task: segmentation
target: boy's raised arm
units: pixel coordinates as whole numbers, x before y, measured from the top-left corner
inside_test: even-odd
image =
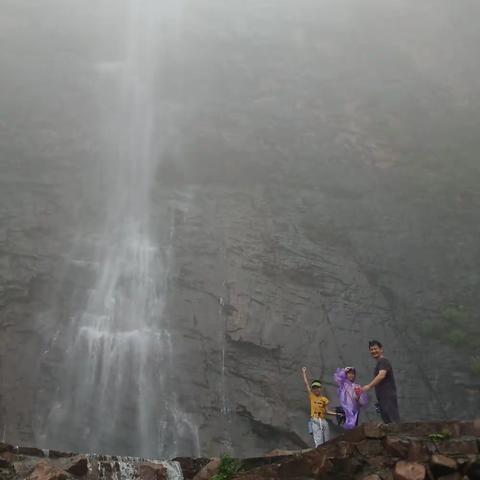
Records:
[[[307,367],[303,366],[302,369],[303,378],[306,388],[309,393],[311,392],[310,384],[307,375]]]

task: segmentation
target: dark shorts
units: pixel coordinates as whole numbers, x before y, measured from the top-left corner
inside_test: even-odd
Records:
[[[389,423],[400,423],[400,418],[397,397],[393,396],[391,397],[381,398],[377,399],[380,407],[380,414],[382,419],[384,423],[388,424]]]

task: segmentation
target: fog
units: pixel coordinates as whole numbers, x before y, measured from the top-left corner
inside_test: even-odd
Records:
[[[319,362],[314,348],[302,355],[300,332],[316,331],[319,307],[311,298],[325,298],[324,312],[336,311],[332,327],[320,326],[318,336],[336,347],[322,372],[331,370],[358,338],[379,332],[394,343],[393,353],[399,360],[406,417],[413,418],[417,399],[430,404],[419,414],[421,418],[449,418],[449,407],[470,416],[478,393],[478,324],[474,306],[480,282],[478,245],[480,84],[479,28],[480,4],[475,0],[47,0],[0,0],[0,271],[0,380],[0,424],[7,439],[46,447],[153,456],[212,453],[224,450],[242,454],[280,446],[305,447],[301,393],[274,399],[274,377],[298,391],[295,373],[304,361]],[[233,360],[238,355],[256,364],[262,347],[272,356],[282,351],[278,365],[260,364],[261,378],[240,387],[246,398],[239,401],[236,386],[256,370]],[[440,385],[441,365],[432,359],[437,355],[446,363],[456,358],[456,391]],[[258,293],[265,280],[260,312],[243,302],[242,295]],[[279,301],[298,288],[304,312]],[[326,264],[325,277],[309,273],[317,253]],[[338,275],[358,293],[330,287],[330,276]],[[335,328],[350,335],[339,348]],[[256,441],[244,446],[241,439],[250,433]],[[415,381],[411,368],[425,368]],[[117,428],[101,423],[108,415]],[[405,365],[401,353],[414,352]],[[354,323],[364,314],[370,323]],[[225,299],[235,313],[225,313]],[[193,317],[194,327],[181,324]],[[431,355],[433,371],[424,362]]]

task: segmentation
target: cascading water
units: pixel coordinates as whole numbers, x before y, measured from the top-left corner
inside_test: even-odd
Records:
[[[114,108],[99,116],[102,130],[111,133],[109,154],[101,160],[101,176],[106,179],[105,216],[102,229],[85,236],[80,232],[77,249],[70,260],[87,266],[94,271],[95,280],[82,311],[72,315],[67,332],[61,335],[67,347],[67,358],[63,384],[59,386],[56,402],[43,422],[40,441],[50,447],[85,451],[125,453],[157,458],[174,453],[178,438],[182,434],[194,439],[191,454],[197,454],[198,434],[192,420],[179,409],[177,399],[165,380],[173,374],[171,337],[163,318],[165,302],[170,245],[158,241],[158,226],[152,223],[151,194],[159,157],[157,137],[161,136],[156,98],[161,72],[162,25],[178,21],[181,2],[150,0],[125,0],[122,4],[116,0],[105,2],[103,16],[124,14],[125,22],[123,52],[120,59],[99,62],[96,67],[100,92],[110,96]],[[128,438],[119,438],[117,428],[122,425],[129,431]],[[87,259],[79,252],[94,252]],[[168,223],[159,229],[169,229]]]

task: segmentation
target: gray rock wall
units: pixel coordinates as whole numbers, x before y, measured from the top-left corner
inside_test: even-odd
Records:
[[[292,10],[285,1],[257,8],[254,1],[226,7],[224,2],[201,2],[185,15],[181,41],[162,49],[163,74],[158,89],[158,124],[162,146],[152,204],[152,219],[159,245],[171,248],[167,303],[164,318],[171,334],[172,356],[165,382],[174,393],[185,418],[168,427],[170,441],[156,454],[210,454],[225,450],[244,456],[275,448],[302,448],[311,442],[306,431],[307,401],[300,374],[302,364],[325,380],[333,403],[336,392],[330,381],[336,366],[355,364],[362,383],[368,381],[373,368],[367,349],[368,338],[383,340],[397,376],[404,420],[472,417],[478,410],[479,379],[472,368],[478,360],[478,319],[475,310],[479,281],[478,228],[478,85],[472,46],[478,32],[462,22],[477,6],[448,2],[451,16],[401,1],[387,8],[371,0],[365,10],[331,10],[329,22],[320,2],[306,2]],[[88,438],[69,431],[61,438],[50,438],[44,433],[59,385],[69,374],[64,367],[69,351],[64,326],[82,309],[96,276],[89,261],[94,256],[84,240],[96,235],[103,223],[109,179],[102,175],[102,158],[116,141],[101,119],[115,100],[98,82],[91,64],[115,56],[116,30],[99,29],[93,39],[60,9],[62,29],[43,17],[43,32],[17,20],[39,12],[17,9],[5,0],[5,29],[13,43],[0,57],[10,74],[1,79],[0,222],[0,434],[11,442],[88,452]],[[115,425],[115,438],[103,453],[148,455],[132,440],[128,397],[122,422]],[[452,336],[429,333],[428,326],[437,322],[452,334],[444,309],[462,305],[467,312]],[[96,19],[77,7],[82,26]],[[199,427],[194,439],[188,424]],[[468,335],[458,341],[458,329]],[[363,417],[376,418],[370,409]],[[381,19],[374,23],[370,10]]]

